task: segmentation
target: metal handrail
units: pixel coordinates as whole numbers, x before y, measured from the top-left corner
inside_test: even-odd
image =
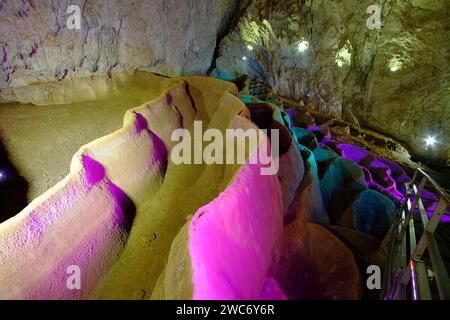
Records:
[[[440,221],[443,214],[450,205],[449,197],[446,191],[441,188],[428,174],[421,169],[417,169],[411,182],[406,184],[407,192],[404,205],[400,211],[397,219],[397,223],[392,230],[394,236],[388,261],[386,274],[389,278],[396,273],[396,278],[387,280],[389,287],[385,299],[406,299],[406,289],[410,284],[411,288],[411,294],[413,299],[431,299],[430,286],[426,265],[422,258],[424,251],[428,250],[439,293],[440,299],[450,299],[450,282],[448,274],[434,236],[434,233]],[[428,182],[440,197],[438,203],[430,219],[427,218],[421,197],[421,194]],[[420,221],[423,227],[423,232],[418,241],[416,241],[413,213],[418,206],[421,219]],[[421,177],[418,187],[415,185]],[[411,202],[411,196],[415,197]],[[409,238],[408,244],[407,237]]]
[[[426,177],[429,182],[431,183],[434,188],[446,202],[448,206],[450,203],[450,197],[448,193],[443,189],[440,186],[437,182],[426,173],[423,169],[419,168],[416,170],[419,171],[422,175]]]

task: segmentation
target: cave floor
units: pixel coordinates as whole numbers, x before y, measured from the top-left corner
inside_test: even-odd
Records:
[[[122,127],[125,113],[128,109],[138,106],[147,101],[157,98],[161,93],[161,88],[157,85],[154,90],[146,90],[127,88],[126,92],[115,93],[105,99],[93,101],[61,105],[50,105],[38,106],[30,104],[12,103],[0,104],[0,135],[9,154],[10,160],[22,176],[27,180],[29,187],[27,198],[29,202],[53,186],[68,174],[72,157],[80,147],[96,139],[111,133]]]

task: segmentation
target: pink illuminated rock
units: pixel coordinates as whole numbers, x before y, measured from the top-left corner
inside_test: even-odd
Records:
[[[287,300],[286,296],[279,286],[277,282],[272,278],[268,277],[265,282],[264,285],[263,289],[258,298],[258,300]]]
[[[209,203],[198,209],[193,218],[185,225],[172,244],[171,252],[166,267],[166,271],[162,273],[151,298],[178,299],[258,299],[266,290],[273,291],[274,286],[266,284],[266,278],[275,257],[274,252],[280,238],[283,226],[283,209],[280,184],[277,175],[260,175],[261,165],[246,163],[236,174],[229,186],[217,197]],[[179,275],[175,270],[183,270],[184,276]],[[247,119],[238,122],[251,124]]]
[[[257,299],[264,285],[265,278],[272,261],[272,252],[282,229],[282,209],[280,188],[276,176],[260,176],[258,166],[249,165],[244,167],[230,187],[225,190],[218,198],[198,211],[191,222],[190,231],[190,249],[192,260],[194,295],[193,299]],[[251,186],[253,192],[249,194],[247,190]]]

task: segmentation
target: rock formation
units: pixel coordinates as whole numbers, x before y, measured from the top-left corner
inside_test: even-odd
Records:
[[[125,70],[132,71],[138,69],[174,76],[188,74],[203,74],[207,72],[212,62],[216,39],[224,31],[238,1],[219,0],[209,1],[164,1],[160,0],[140,1],[107,0],[97,1],[71,1],[67,0],[49,1],[33,1],[2,1],[0,5],[0,88],[23,86],[38,81],[58,80],[96,75],[108,75]],[[78,5],[81,13],[81,22],[80,29],[69,29],[66,24],[71,15],[68,9],[70,5]]]
[[[381,29],[369,29],[367,25],[371,16],[367,12],[373,1],[279,1],[246,1],[242,5],[243,13],[237,24],[220,43],[220,50],[213,75],[228,79],[244,74],[260,78],[279,95],[310,102],[320,111],[346,119],[365,127],[387,134],[406,144],[414,154],[447,162],[450,131],[449,123],[450,83],[449,49],[448,20],[449,3],[445,1],[422,0],[382,1],[377,2],[381,12]],[[429,136],[436,136],[440,143],[433,148],[425,149],[425,139]]]
[[[0,225],[1,297],[7,298],[47,299],[52,298],[134,298],[255,299],[267,293],[267,279],[272,279],[272,288],[277,282],[277,257],[288,257],[290,261],[309,261],[309,249],[295,256],[286,255],[280,244],[283,231],[283,220],[289,221],[289,212],[294,212],[293,218],[296,222],[301,216],[305,224],[316,215],[305,202],[296,200],[299,190],[306,190],[302,185],[304,164],[293,138],[287,128],[281,142],[280,164],[285,166],[277,175],[260,175],[260,165],[176,165],[168,159],[174,144],[170,137],[175,128],[183,127],[192,131],[193,119],[202,119],[209,128],[258,128],[244,114],[258,122],[258,116],[252,112],[236,97],[237,91],[231,84],[208,78],[186,78],[162,91],[160,98],[127,112],[123,128],[83,147],[73,157],[70,174],[55,186],[33,201],[24,211]],[[75,291],[67,290],[67,267],[78,266],[83,272],[83,288]],[[268,126],[282,127],[283,115],[273,105],[269,110]],[[254,152],[266,152],[265,141],[255,149],[249,149],[249,157]],[[281,285],[277,296],[292,298],[296,296],[285,294]],[[306,239],[306,224],[296,236]],[[300,211],[289,208],[292,202],[301,207]],[[351,264],[351,254],[347,254],[344,260]],[[316,194],[321,192],[317,187],[311,190]],[[352,277],[356,280],[360,277],[355,272]],[[293,179],[286,172],[294,172]],[[324,295],[331,298],[345,297]],[[356,291],[349,296],[357,297]],[[322,198],[307,197],[312,200]]]
[[[142,1],[30,0],[0,2],[0,130],[8,130],[0,136],[0,168],[7,168],[8,184],[0,170],[0,198],[20,206],[0,213],[0,299],[359,299],[368,295],[363,286],[365,266],[386,264],[388,233],[401,205],[409,198],[405,186],[417,166],[402,143],[415,155],[443,163],[448,159],[449,125],[448,2],[427,0],[380,1],[375,7],[368,1],[293,0],[197,1],[154,0]],[[215,149],[205,156],[208,138],[193,138],[199,125],[201,131],[209,129],[223,137],[230,128],[246,139],[248,131],[260,134],[257,143],[244,144],[242,161],[215,161],[230,151]],[[425,212],[430,215],[439,198],[428,188],[423,191]],[[67,27],[71,4],[80,7],[80,29]],[[174,149],[204,159],[182,162],[173,157]],[[262,174],[264,156],[277,164],[272,174]],[[71,272],[80,273],[81,286],[73,290],[69,281]],[[425,149],[423,139],[430,135],[438,137],[438,143]],[[26,179],[30,183],[29,204],[25,205]],[[380,24],[370,15],[381,9]],[[450,222],[450,213],[447,209],[441,221]],[[36,134],[45,127],[50,128],[45,136]],[[187,141],[187,148],[180,148],[179,143]]]

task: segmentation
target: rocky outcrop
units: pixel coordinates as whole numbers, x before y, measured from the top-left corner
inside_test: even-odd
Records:
[[[394,203],[388,198],[381,193],[371,190],[362,192],[358,200],[353,205],[355,226],[357,230],[376,236],[381,239],[385,237],[394,221],[395,207]]]
[[[309,223],[299,214],[296,220],[285,227],[282,240],[282,253],[275,274],[280,287],[290,299],[299,300],[308,300],[317,299],[321,300],[358,299],[361,291],[360,274],[352,253],[341,241],[320,225]]]
[[[115,0],[89,1],[81,0],[31,1],[0,1],[0,88],[22,86],[34,82],[95,75],[108,75],[120,71],[146,70],[168,75],[203,74],[207,72],[212,62],[216,39],[225,29],[235,8],[237,1],[220,0],[210,1],[183,1],[169,0],[131,1]],[[72,15],[68,10],[69,5],[79,5],[81,17],[80,29],[68,29],[67,22]]]
[[[123,249],[130,231],[138,208],[145,202],[152,198],[161,186],[167,165],[167,155],[173,145],[170,139],[171,132],[179,127],[179,114],[168,105],[166,95],[169,94],[186,121],[192,122],[194,114],[191,100],[187,94],[184,83],[179,81],[161,93],[161,98],[155,100],[149,105],[144,105],[128,111],[125,117],[123,128],[107,136],[83,146],[73,157],[69,174],[52,188],[37,198],[22,211],[10,219],[0,224],[0,281],[2,285],[0,292],[0,298],[29,299],[78,299],[87,297]],[[71,290],[67,285],[68,270],[72,266],[77,266],[82,273],[82,287],[77,290]],[[158,113],[158,121],[166,125],[156,128],[154,124],[153,112]]]
[[[270,281],[268,274],[283,226],[283,204],[281,192],[291,193],[301,179],[300,174],[292,183],[288,180],[282,189],[278,174],[261,175],[261,165],[247,162],[243,165],[176,165],[168,155],[176,143],[170,138],[174,130],[183,128],[192,131],[194,119],[202,120],[206,127],[221,130],[229,128],[258,129],[247,117],[249,112],[238,98],[236,89],[232,84],[210,78],[194,77],[179,79],[165,89],[166,79],[159,76],[163,90],[158,98],[126,112],[123,128],[84,146],[73,157],[70,174],[55,186],[36,199],[19,214],[0,224],[0,298],[44,299],[123,298],[144,299],[152,297],[209,299],[213,298],[254,299],[271,294],[283,297],[281,290],[276,291],[276,280]],[[82,287],[72,291],[67,284],[68,270],[73,267],[79,267]],[[248,148],[249,160],[254,153],[267,154],[269,141],[267,136],[256,145]]]
[[[270,85],[276,94],[304,101],[320,111],[347,119],[366,127],[392,136],[405,143],[415,155],[446,161],[449,157],[450,115],[448,111],[450,98],[449,35],[449,1],[418,0],[377,1],[381,14],[381,29],[369,29],[367,23],[370,16],[367,12],[373,1],[334,1],[330,0],[306,1],[263,0],[251,2],[236,27],[222,40],[213,75],[224,78],[231,78],[244,73],[260,78]],[[424,139],[428,136],[435,136],[439,143],[432,148],[426,148]]]
[[[248,109],[236,96],[238,91],[231,83],[204,77],[189,77],[170,81],[160,77],[149,77],[161,91],[159,98],[127,111],[122,129],[82,147],[73,157],[70,174],[55,186],[36,199],[19,214],[0,224],[0,296],[4,298],[49,299],[73,299],[96,298],[121,299],[238,299],[359,298],[359,274],[352,254],[345,245],[326,230],[309,222],[328,223],[313,153],[300,144],[285,125],[286,115],[273,105],[262,109],[268,116],[262,117]],[[207,128],[223,130],[227,128],[258,129],[253,120],[264,129],[281,129],[279,163],[284,167],[272,175],[261,175],[261,165],[247,162],[242,165],[175,165],[168,157],[175,144],[170,137],[175,129],[184,128],[192,132],[194,119],[202,120]],[[71,290],[67,285],[69,268],[75,266],[81,269],[82,285],[81,290]],[[270,134],[248,151],[248,160],[253,153],[266,154],[274,136]],[[295,278],[290,273],[298,267],[301,274],[314,273],[313,279]],[[292,290],[286,282],[290,276],[297,288]],[[331,259],[327,248],[339,248]],[[313,294],[299,289],[309,286]],[[342,290],[343,283],[351,283],[347,290]],[[338,272],[329,274],[329,267]]]

